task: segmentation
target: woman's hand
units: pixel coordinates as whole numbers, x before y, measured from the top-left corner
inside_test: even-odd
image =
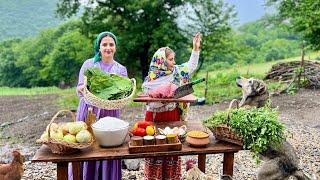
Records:
[[[199,51],[200,49],[201,36],[200,32],[197,32],[194,37],[193,40],[193,50],[195,51]]]
[[[84,89],[84,85],[81,85],[77,87],[76,90],[78,94],[82,95]]]

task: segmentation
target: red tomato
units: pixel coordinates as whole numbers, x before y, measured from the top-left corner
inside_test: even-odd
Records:
[[[132,130],[132,134],[136,136],[145,136],[146,134],[146,130],[142,128],[136,128]]]
[[[154,124],[152,122],[146,121],[138,121],[138,127],[141,128],[145,129],[147,126],[151,126]]]

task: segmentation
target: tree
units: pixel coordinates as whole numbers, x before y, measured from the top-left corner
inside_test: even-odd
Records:
[[[74,31],[70,32],[65,32],[57,41],[54,45],[53,50],[40,61],[44,68],[40,70],[40,75],[42,79],[46,79],[52,83],[61,85],[65,86],[69,86],[74,85],[77,79],[79,70],[84,60],[93,55],[93,46],[90,40],[83,35],[78,31]]]
[[[304,0],[306,1],[298,0],[266,0],[267,4],[271,6],[271,5],[275,5],[278,10],[278,21],[286,24],[297,32],[302,34],[305,40],[315,49],[320,49],[320,0]]]
[[[212,63],[218,61],[227,61],[230,63],[235,60],[232,53],[237,51],[234,49],[234,42],[232,38],[232,32],[231,25],[234,21],[236,14],[234,10],[234,6],[231,6],[225,3],[221,0],[214,1],[212,0],[198,0],[192,2],[186,6],[185,14],[188,20],[186,24],[186,28],[185,33],[189,34],[189,35],[199,31],[203,36],[201,46],[201,50],[200,64],[199,69],[201,68],[203,61]]]
[[[0,86],[7,86],[11,87],[18,86],[24,86],[28,83],[25,80],[24,76],[20,75],[22,74],[22,69],[16,66],[15,61],[16,63],[16,56],[14,52],[14,49],[18,46],[21,41],[20,39],[11,39],[13,40],[9,40],[1,42],[0,47]]]
[[[25,87],[40,86],[46,86],[59,85],[60,82],[64,82],[66,85],[70,85],[75,82],[78,72],[84,60],[92,56],[93,56],[93,49],[91,40],[90,40],[82,34],[81,27],[82,25],[80,21],[69,21],[55,28],[48,29],[41,31],[39,35],[35,37],[22,40],[15,40],[5,41],[0,44],[0,86],[21,86]]]
[[[23,70],[21,74],[25,79],[27,87],[38,86],[45,86],[49,85],[48,80],[40,78],[39,72],[43,67],[40,61],[53,49],[54,39],[54,33],[52,29],[48,29],[41,32],[39,36],[27,39],[26,39],[19,44],[15,50],[16,60],[15,64],[19,68]]]
[[[246,46],[249,50],[245,56],[244,61],[248,63],[270,61],[295,56],[299,54],[299,50],[298,45],[301,38],[295,32],[286,26],[282,24],[275,24],[271,21],[272,17],[268,15],[254,22],[247,23],[243,25],[238,28],[238,34],[241,38],[237,42],[241,46]]]
[[[126,65],[130,73],[134,74],[140,65],[142,78],[147,75],[150,60],[154,52],[160,47],[169,46],[173,49],[182,49],[186,47],[186,40],[180,33],[176,22],[174,21],[177,16],[175,12],[176,8],[183,5],[186,1],[180,0],[151,0],[153,1],[143,0],[139,1],[133,0],[108,0],[104,1],[100,0],[89,0],[84,9],[84,12],[81,18],[85,25],[86,33],[87,36],[93,39],[95,35],[103,31],[112,31],[118,36],[119,40],[117,56],[118,60]],[[57,12],[61,17],[70,17],[79,11],[82,4],[77,0],[72,1],[66,0],[59,0]]]

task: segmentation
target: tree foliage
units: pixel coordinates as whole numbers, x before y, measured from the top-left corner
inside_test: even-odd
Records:
[[[127,1],[121,0],[114,1],[116,0],[99,1],[89,0],[84,10],[84,12],[81,18],[85,25],[86,32],[89,37],[91,37],[103,31],[113,31],[119,38],[119,42],[117,56],[118,60],[126,65],[131,73],[134,74],[139,67],[141,68],[143,77],[147,75],[150,60],[154,52],[159,48],[165,46],[169,46],[173,49],[185,49],[185,39],[179,32],[177,24],[174,20],[176,17],[175,8],[183,5],[184,1],[182,0],[169,0],[151,1],[143,0],[139,1],[131,0]],[[62,16],[70,17],[80,9],[80,5],[79,1],[60,0],[58,6],[57,12]],[[178,53],[178,58],[181,56]]]
[[[247,50],[245,55],[243,57],[243,61],[247,63],[257,62],[261,62],[275,60],[286,58],[298,55],[300,51],[299,46],[301,37],[295,34],[291,29],[284,25],[276,25],[270,22],[270,16],[265,16],[259,20],[249,23],[243,25],[238,28],[239,29],[237,44]]]
[[[230,66],[236,63],[248,63],[270,61],[298,55],[300,36],[296,35],[288,26],[282,24],[276,25],[270,23],[269,17],[265,17],[255,22],[245,24],[236,30],[232,29],[235,16],[234,8],[220,0],[187,0],[164,0],[156,1],[116,0],[99,1],[89,0],[85,7],[82,1],[75,0],[71,1],[65,0],[60,0],[57,11],[61,17],[70,17],[80,12],[84,14],[76,20],[70,20],[56,27],[43,30],[36,36],[31,38],[6,40],[0,43],[0,86],[25,86],[23,87],[61,85],[65,87],[75,85],[77,81],[77,76],[82,63],[87,59],[93,57],[93,43],[97,34],[103,31],[112,31],[118,36],[116,59],[128,68],[130,76],[139,77],[146,75],[152,55],[159,47],[170,46],[176,52],[176,60],[178,64],[187,61],[190,55],[192,46],[192,38],[195,32],[201,31],[202,37],[200,62],[204,62],[207,70],[215,70],[224,66]]]
[[[41,60],[41,64],[42,64],[44,68],[40,70],[40,77],[56,84],[60,83],[60,85],[70,85],[74,84],[77,79],[79,70],[84,60],[87,59],[89,54],[92,54],[93,47],[91,41],[88,39],[78,31],[70,31],[72,32],[67,32],[57,39],[57,41],[54,45],[53,50],[49,53]]]
[[[187,19],[186,24],[185,33],[191,35],[197,32],[201,32],[202,36],[201,50],[201,57],[200,59],[201,65],[203,61],[209,63],[216,62],[220,60],[234,61],[232,53],[238,51],[233,47],[234,42],[231,38],[232,31],[231,24],[235,21],[236,13],[234,7],[225,3],[221,0],[198,0],[190,3],[186,8],[184,13]]]
[[[87,58],[93,55],[92,44],[90,40],[80,33],[82,25],[80,21],[70,21],[67,23],[62,25],[55,29],[48,29],[41,31],[39,35],[35,37],[22,40],[7,40],[0,43],[0,56],[1,60],[0,67],[0,75],[1,77],[0,86],[21,86],[25,87],[54,85],[58,86],[61,82],[67,85],[74,85],[77,79],[77,75],[83,61]]]
[[[17,86],[26,86],[26,82],[23,76],[18,76],[21,74],[22,70],[21,68],[17,67],[15,63],[16,59],[16,56],[14,52],[14,48],[22,41],[18,39],[11,39],[13,40],[8,40],[1,43],[0,46],[0,85],[4,85],[12,87]]]
[[[278,21],[288,25],[289,27],[293,29],[297,32],[302,34],[305,40],[315,49],[320,49],[320,0],[304,0],[306,1],[300,0],[265,0],[270,5],[275,5],[278,11]]]

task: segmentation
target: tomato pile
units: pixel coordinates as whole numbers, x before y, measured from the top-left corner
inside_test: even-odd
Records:
[[[142,120],[137,122],[136,122],[131,130],[131,133],[135,136],[139,136],[154,135],[155,132],[154,127],[152,122]]]

